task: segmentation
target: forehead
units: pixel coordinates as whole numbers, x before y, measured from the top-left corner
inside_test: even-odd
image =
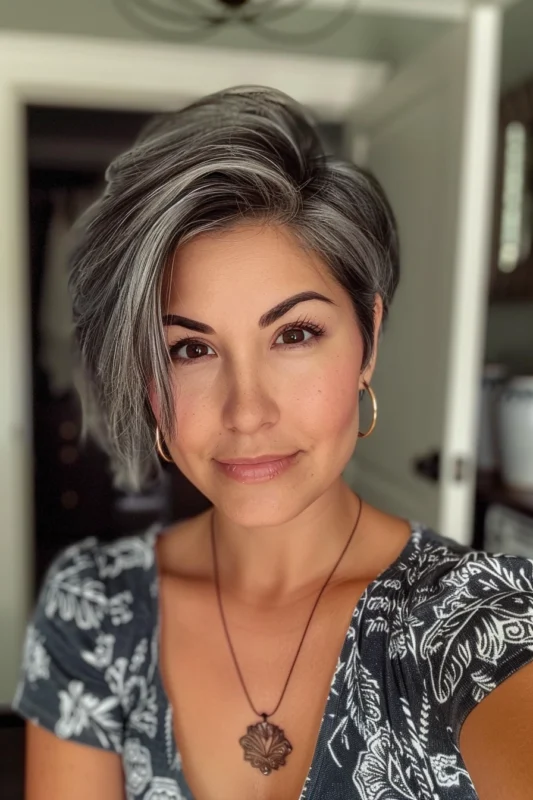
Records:
[[[330,295],[344,293],[318,255],[307,249],[288,228],[264,224],[244,224],[225,231],[199,235],[177,249],[165,277],[165,296],[168,307],[186,303],[204,308],[213,304],[234,305],[244,303],[255,310],[267,307],[270,299],[274,303],[285,297],[305,290],[328,291]]]

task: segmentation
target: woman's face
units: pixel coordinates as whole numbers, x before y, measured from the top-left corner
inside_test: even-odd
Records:
[[[246,224],[222,233],[200,235],[177,251],[167,279],[164,294],[165,331],[173,360],[172,377],[175,388],[176,437],[165,443],[180,471],[231,520],[248,527],[278,525],[291,519],[324,494],[337,481],[355,447],[359,427],[358,392],[370,371],[361,376],[363,345],[350,297],[333,279],[317,257],[304,250],[286,228]],[[260,457],[291,456],[288,460],[268,465],[224,466],[219,462]],[[312,298],[296,303],[290,299],[302,294]],[[285,302],[286,307],[271,311]]]

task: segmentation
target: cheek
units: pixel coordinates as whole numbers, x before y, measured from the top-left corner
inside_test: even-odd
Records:
[[[202,434],[206,436],[206,421],[208,417],[205,412],[205,405],[202,401],[201,392],[197,388],[187,392],[187,384],[180,386],[173,376],[172,378],[172,389],[174,396],[174,417],[176,424],[177,435],[173,443],[174,447],[183,445],[184,451],[202,440]],[[148,389],[148,397],[151,408],[157,422],[159,424],[161,407],[159,399],[152,385]]]
[[[184,381],[182,387],[176,381],[174,394],[175,398],[174,412],[176,423],[176,437],[175,444],[184,451],[195,450],[195,446],[203,445],[206,439],[212,442],[214,432],[219,428],[220,423],[215,410],[216,406],[213,402],[208,391],[206,394],[205,388],[192,382]]]
[[[323,365],[318,375],[310,376],[308,381],[300,381],[294,388],[294,401],[291,405],[292,409],[291,416],[295,417],[295,423],[304,426],[321,438],[333,437],[344,434],[350,429],[358,424],[358,415],[359,399],[358,395],[359,381],[358,369],[354,365],[354,359],[343,357],[330,360],[327,365]]]

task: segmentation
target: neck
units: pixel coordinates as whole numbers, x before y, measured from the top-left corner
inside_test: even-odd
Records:
[[[245,597],[251,602],[272,602],[300,592],[313,590],[326,579],[347,542],[358,517],[360,501],[340,478],[325,494],[296,517],[278,526],[247,528],[236,524],[215,508],[212,513],[220,577],[226,591]],[[349,551],[358,538],[356,529]],[[342,565],[341,563],[334,578],[338,578]]]

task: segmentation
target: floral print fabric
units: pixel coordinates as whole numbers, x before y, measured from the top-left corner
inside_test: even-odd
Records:
[[[468,712],[509,675],[533,659],[533,560],[472,551],[421,527],[413,526],[412,536],[398,559],[369,585],[357,603],[333,677],[312,763],[299,800],[476,800],[476,793],[458,749],[459,732]],[[127,800],[191,800],[173,733],[171,708],[164,690],[158,664],[158,584],[153,543],[162,530],[154,526],[146,532],[105,545],[92,538],[64,550],[51,566],[27,631],[20,680],[13,706],[19,713],[63,738],[114,751],[122,758]],[[280,725],[291,727],[279,714]]]

